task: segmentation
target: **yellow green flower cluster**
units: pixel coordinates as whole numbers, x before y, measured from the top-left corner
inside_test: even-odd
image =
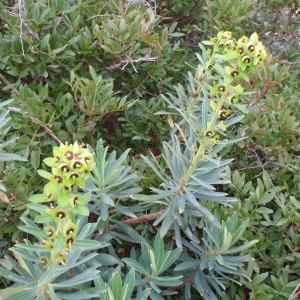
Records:
[[[90,198],[90,194],[82,194],[76,193],[76,188],[83,188],[86,180],[94,166],[94,158],[92,154],[84,145],[79,145],[76,141],[73,145],[63,144],[53,149],[53,157],[44,159],[45,164],[52,168],[51,174],[47,177],[50,181],[44,188],[44,194],[41,195],[41,200],[48,202],[50,207],[46,210],[50,220],[49,225],[44,228],[45,234],[47,237],[43,242],[44,247],[49,251],[51,258],[50,263],[47,257],[42,257],[41,264],[46,265],[53,262],[62,266],[65,262],[65,254],[71,250],[72,245],[76,240],[76,233],[78,229],[74,222],[77,215],[89,216],[89,211],[86,206]]]
[[[204,41],[203,44],[213,46],[213,49],[209,51],[210,58],[205,67],[205,72],[211,72],[211,74],[221,75],[225,81],[230,83],[238,79],[249,80],[248,76],[258,65],[262,64],[267,56],[267,53],[262,43],[259,39],[257,33],[253,33],[250,38],[243,36],[237,40],[234,39],[231,32],[223,31],[217,34],[217,36],[212,38],[208,41]]]
[[[59,222],[56,227],[54,226],[46,226],[44,230],[46,235],[47,235],[47,239],[42,242],[44,246],[50,253],[55,262],[60,265],[64,264],[65,258],[64,254],[70,252],[72,245],[76,239],[76,233],[78,230],[77,226],[71,221],[71,219],[66,216],[65,222]],[[43,257],[41,262],[44,266],[49,263],[47,257]],[[53,249],[56,248],[56,250]]]
[[[84,186],[85,180],[88,176],[94,165],[93,156],[88,149],[79,144],[76,142],[72,145],[66,145],[62,144],[58,147],[54,147],[53,151],[54,157],[52,158],[47,158],[44,160],[45,164],[52,168],[52,175],[51,180],[45,187],[45,191],[50,193],[60,188],[68,190],[76,186],[80,188]]]
[[[245,81],[249,81],[249,76],[265,59],[267,55],[265,48],[259,40],[257,33],[253,33],[250,38],[243,36],[238,40],[234,39],[231,32],[226,31],[222,31],[208,41],[204,41],[203,44],[214,46],[207,51],[207,60],[198,70],[196,77],[199,82],[205,81],[208,85],[211,97],[210,106],[211,117],[201,138],[206,140],[207,144],[215,144],[220,138],[217,133],[225,132],[226,128],[224,121],[230,114],[228,109],[230,105],[236,103],[240,98],[244,91],[241,84]]]
[[[253,33],[250,38],[244,36],[237,40],[234,39],[231,32],[226,31],[222,31],[208,41],[204,41],[203,44],[214,46],[210,49],[206,49],[200,45],[204,55],[198,57],[201,63],[198,65],[195,77],[195,85],[189,91],[195,99],[194,103],[200,102],[199,97],[203,91],[208,91],[211,97],[205,97],[209,103],[208,111],[209,117],[203,127],[203,122],[200,122],[201,125],[195,124],[192,125],[195,131],[197,140],[197,147],[192,147],[193,156],[191,160],[191,164],[183,177],[183,184],[188,183],[196,169],[199,162],[207,159],[207,154],[211,153],[210,149],[220,141],[220,136],[225,134],[226,128],[226,120],[231,114],[230,110],[240,98],[244,91],[242,85],[244,81],[249,81],[249,74],[261,64],[262,64],[267,55],[265,50],[256,33]]]

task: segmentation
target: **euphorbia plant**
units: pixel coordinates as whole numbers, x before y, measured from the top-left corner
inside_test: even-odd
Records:
[[[151,160],[145,156],[145,161],[153,170],[162,182],[159,188],[152,188],[154,195],[136,195],[135,199],[163,205],[161,216],[155,221],[155,225],[162,223],[160,230],[162,238],[173,227],[175,234],[175,239],[178,246],[182,246],[181,236],[182,232],[190,238],[197,241],[197,218],[201,216],[220,229],[220,222],[206,204],[212,202],[229,206],[235,199],[228,197],[226,193],[217,190],[215,185],[223,185],[228,183],[226,171],[231,160],[221,160],[221,150],[227,145],[237,141],[226,140],[226,128],[242,120],[243,116],[232,116],[231,112],[237,108],[237,102],[244,92],[243,84],[267,55],[255,32],[250,38],[244,37],[236,41],[230,32],[219,32],[216,37],[205,43],[214,47],[207,50],[201,45],[202,55],[197,55],[200,61],[195,76],[189,75],[189,83],[187,94],[181,85],[176,88],[177,96],[170,93],[163,97],[172,110],[168,114],[177,114],[181,119],[178,125],[174,126],[174,132],[170,142],[164,142],[164,149],[162,155],[163,163],[158,163],[155,157]],[[251,58],[252,63],[247,65],[239,63],[244,60],[245,54]],[[229,76],[228,69],[234,70]],[[243,46],[244,52],[240,51]],[[166,164],[167,168],[161,166]]]
[[[60,265],[65,264],[65,253],[70,252],[72,245],[76,239],[76,233],[78,229],[75,223],[77,215],[89,216],[89,211],[86,205],[90,199],[90,194],[78,194],[78,188],[84,188],[85,182],[94,166],[94,159],[92,153],[86,148],[76,142],[74,145],[62,144],[58,147],[53,147],[53,157],[49,157],[44,160],[45,164],[51,167],[51,173],[40,171],[40,175],[51,181],[45,185],[43,194],[35,195],[28,199],[32,202],[39,203],[46,202],[48,205],[43,214],[39,216],[37,220],[39,220],[46,224],[45,231],[47,238],[43,240],[44,247],[49,251],[50,257],[50,264],[56,263]],[[48,258],[43,256],[42,263],[48,264]]]

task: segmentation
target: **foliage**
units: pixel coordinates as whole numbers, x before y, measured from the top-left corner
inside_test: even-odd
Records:
[[[268,173],[264,172],[262,178],[258,178],[255,185],[250,181],[245,181],[245,176],[235,172],[232,178],[232,187],[236,192],[241,200],[236,209],[239,219],[243,222],[246,218],[249,219],[249,225],[245,235],[250,239],[259,238],[260,242],[254,247],[251,250],[252,255],[258,258],[249,271],[250,275],[257,274],[254,278],[253,283],[248,285],[253,297],[261,297],[258,299],[273,299],[273,297],[288,297],[293,291],[299,283],[297,279],[297,273],[299,270],[299,256],[297,252],[299,245],[299,233],[296,228],[299,223],[299,202],[294,196],[287,193],[285,187],[274,186]]]
[[[215,30],[234,30],[237,32],[246,27],[245,24],[248,21],[251,25],[251,20],[255,14],[253,2],[257,1],[245,0],[240,1],[234,0],[227,0],[223,1],[219,0],[206,0],[204,8],[207,12],[204,16],[204,26],[217,28]]]
[[[226,281],[231,280],[237,283],[242,280],[235,281],[233,276],[240,277],[248,277],[243,269],[243,263],[249,260],[249,256],[237,256],[233,254],[245,251],[259,241],[253,240],[246,244],[240,246],[234,247],[235,243],[240,239],[248,225],[246,220],[242,224],[238,224],[238,216],[235,214],[223,223],[221,228],[208,225],[204,226],[203,232],[202,245],[198,242],[190,241],[192,242],[184,241],[186,248],[186,253],[184,257],[184,261],[175,268],[176,271],[191,270],[186,276],[202,297],[206,299],[215,299],[217,294],[221,294],[222,289],[225,290]],[[190,299],[190,285],[186,285],[185,296]],[[188,253],[193,253],[192,258]]]
[[[162,182],[162,188],[152,188],[155,195],[135,196],[134,199],[156,203],[165,204],[165,209],[161,216],[155,221],[154,226],[162,222],[160,230],[162,238],[169,231],[170,227],[174,227],[177,247],[183,246],[180,235],[180,229],[193,239],[193,217],[203,217],[216,226],[220,226],[216,218],[206,207],[202,205],[203,201],[210,201],[226,205],[235,200],[225,197],[226,193],[215,191],[215,184],[225,184],[226,167],[231,160],[222,161],[217,155],[228,142],[220,142],[220,137],[229,125],[236,123],[240,118],[227,118],[226,123],[222,119],[230,113],[226,110],[232,103],[236,103],[243,90],[242,86],[237,84],[234,78],[239,77],[248,79],[248,73],[265,58],[266,54],[264,48],[255,33],[250,38],[244,37],[236,41],[232,37],[230,32],[220,32],[216,37],[204,43],[214,46],[213,51],[204,51],[204,59],[199,55],[200,62],[195,77],[189,76],[190,85],[189,87],[190,95],[186,96],[182,86],[177,87],[177,98],[169,93],[171,100],[165,98],[169,105],[180,115],[191,129],[185,134],[179,128],[179,134],[184,141],[183,144],[177,136],[173,134],[170,143],[164,143],[163,156],[164,164],[169,167],[165,170],[156,162],[155,157],[151,160],[145,157],[145,161],[155,172]],[[224,60],[227,66],[220,67]],[[233,65],[233,61],[238,61],[238,65]],[[202,104],[201,110],[196,106]],[[215,72],[214,76],[209,72]]]
[[[111,152],[107,158],[108,147],[103,148],[103,140],[97,142],[95,154],[96,165],[93,170],[92,175],[88,180],[86,187],[86,190],[91,193],[93,204],[90,205],[93,212],[99,214],[102,221],[107,221],[109,216],[109,208],[113,208],[120,213],[132,217],[136,217],[136,215],[132,212],[130,207],[125,207],[119,202],[126,200],[134,194],[139,192],[140,188],[134,184],[141,178],[133,173],[131,167],[127,166],[124,162],[128,156],[129,150],[126,151],[116,160],[116,152]]]
[[[159,142],[159,136],[164,137],[168,134],[169,130],[169,126],[164,118],[155,113],[164,107],[163,100],[161,99],[147,99],[146,101],[142,100],[135,104],[133,108],[124,111],[124,115],[119,120],[125,129],[124,136],[132,139],[132,141],[139,141],[155,143]]]
[[[299,147],[298,14],[298,1],[266,1],[172,0],[55,1],[3,0],[0,4],[0,96],[3,100],[0,104],[0,254],[0,299],[101,299],[105,300],[148,299],[297,299],[299,295]]]
[[[132,104],[126,103],[126,98],[116,98],[113,89],[113,82],[111,79],[103,80],[102,76],[97,76],[92,66],[89,66],[89,69],[92,80],[89,80],[85,78],[81,78],[77,76],[72,71],[71,74],[70,84],[73,94],[73,102],[80,112],[81,113],[88,116],[92,119],[94,116],[101,115],[112,112],[116,110],[121,110],[129,108]]]
[[[10,111],[6,109],[1,113],[0,118],[0,132],[1,136],[0,137],[1,139],[0,148],[3,152],[0,152],[0,162],[14,161],[17,160],[24,160],[20,155],[9,153],[4,153],[2,149],[14,143],[16,139],[12,139],[4,141],[4,138],[7,133],[9,129],[8,123],[10,119],[8,115]],[[10,100],[0,103],[0,109],[1,109],[11,102]],[[0,190],[5,191],[5,187],[1,182],[0,185]]]
[[[25,159],[20,155],[7,152],[4,151],[5,148],[16,143],[17,138],[13,137],[9,139],[5,139],[5,135],[6,136],[10,128],[9,123],[10,119],[9,114],[9,109],[7,109],[7,105],[11,103],[11,99],[0,103],[0,161],[2,167],[6,162],[16,161],[24,161]],[[9,199],[6,193],[6,188],[2,180],[0,180],[0,225],[4,224],[8,221],[9,211],[5,210],[5,206],[10,203]],[[6,245],[6,241],[3,241],[3,245]],[[2,235],[0,232],[0,236]]]
[[[238,129],[240,136],[248,135],[248,138],[239,144],[239,148],[243,148],[247,155],[241,158],[240,167],[247,169],[247,167],[254,168],[262,166],[266,170],[272,170],[273,179],[280,185],[288,185],[290,189],[296,181],[295,177],[298,168],[297,163],[297,152],[299,151],[298,134],[299,122],[294,112],[299,109],[298,92],[297,88],[292,79],[293,71],[290,67],[276,64],[272,65],[274,60],[269,61],[270,67],[260,74],[260,81],[253,83],[257,90],[257,92],[246,109],[248,112],[246,116],[243,120],[244,125]],[[289,85],[286,84],[289,80]]]

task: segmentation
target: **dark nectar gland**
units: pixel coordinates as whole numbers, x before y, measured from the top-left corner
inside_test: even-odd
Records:
[[[69,167],[67,165],[63,165],[61,168],[61,171],[66,172],[70,171],[69,170]]]
[[[59,219],[63,219],[65,217],[65,213],[61,211],[56,214],[56,215]]]
[[[219,88],[219,91],[224,92],[226,90],[225,86],[221,85]]]
[[[57,183],[62,183],[63,182],[63,178],[61,176],[57,175],[56,174],[55,179]]]
[[[69,151],[65,153],[65,155],[68,160],[72,160],[74,156],[74,153],[71,151]]]

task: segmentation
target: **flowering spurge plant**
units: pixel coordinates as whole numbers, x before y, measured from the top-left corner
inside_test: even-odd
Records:
[[[242,116],[231,116],[232,109],[238,107],[236,103],[244,91],[242,84],[261,63],[266,56],[264,48],[255,33],[249,38],[243,37],[237,41],[232,36],[231,32],[219,32],[218,36],[205,43],[213,46],[213,49],[206,50],[200,45],[203,51],[202,56],[198,55],[200,62],[194,77],[189,73],[188,95],[181,85],[176,88],[177,96],[170,94],[164,98],[173,110],[169,115],[176,114],[182,118],[178,125],[174,125],[174,132],[169,143],[164,141],[162,159],[164,163],[158,163],[155,158],[143,157],[146,162],[153,170],[162,182],[159,188],[151,188],[155,195],[136,195],[135,198],[139,200],[163,205],[163,209],[159,218],[155,221],[154,225],[161,223],[160,233],[163,238],[173,226],[177,246],[182,247],[181,232],[194,241],[198,243],[197,232],[198,217],[202,217],[215,226],[221,228],[220,222],[209,208],[213,202],[229,206],[235,199],[228,197],[226,193],[217,191],[216,185],[223,185],[228,183],[226,172],[230,159],[222,160],[220,151],[227,145],[237,141],[226,140],[226,131],[228,127],[240,121]]]
[[[5,260],[0,260],[0,276],[14,283],[11,287],[1,290],[0,295],[8,299],[108,299],[112,300],[141,299],[158,299],[164,294],[172,294],[165,286],[181,284],[181,275],[173,277],[171,269],[181,253],[180,249],[167,251],[161,238],[157,235],[153,248],[149,245],[144,237],[130,227],[120,222],[115,221],[115,229],[109,228],[99,220],[107,221],[102,214],[96,223],[87,223],[88,211],[83,208],[88,201],[92,199],[90,207],[97,213],[98,208],[93,203],[99,202],[99,206],[106,210],[104,198],[116,199],[116,194],[120,200],[141,189],[132,186],[138,179],[124,163],[128,151],[124,152],[117,160],[114,152],[106,157],[108,147],[104,148],[101,139],[97,145],[94,158],[89,150],[76,143],[72,145],[64,145],[54,148],[54,157],[45,159],[45,163],[53,168],[51,173],[40,171],[41,175],[49,181],[44,188],[44,193],[32,196],[28,207],[34,211],[38,212],[33,221],[26,217],[22,217],[24,225],[20,227],[23,231],[32,235],[38,239],[38,244],[27,240],[23,243],[17,243],[12,249],[15,259],[5,255]],[[140,247],[133,248],[129,258],[123,260],[119,258],[113,246],[106,242],[116,243],[131,241]],[[129,215],[135,215],[127,208],[116,203],[108,206]],[[79,192],[91,189],[94,194],[93,185],[98,182],[97,190],[100,198]],[[90,175],[92,167],[93,176],[89,178],[88,183],[70,176],[76,172],[84,178]],[[102,248],[108,246],[108,253],[85,252]],[[130,272],[126,275],[119,268],[127,266]],[[98,237],[94,236],[97,229]],[[138,212],[144,209],[136,208]]]
[[[53,149],[53,157],[44,159],[45,164],[52,167],[52,172],[40,171],[40,175],[49,180],[44,189],[44,193],[33,195],[30,199],[29,208],[39,213],[33,221],[26,217],[22,217],[24,225],[19,227],[25,232],[31,234],[38,239],[37,244],[25,239],[25,243],[18,243],[11,249],[17,261],[7,256],[4,265],[8,271],[0,266],[0,275],[14,282],[13,286],[0,293],[8,299],[58,299],[54,290],[74,288],[78,285],[96,278],[98,273],[96,264],[88,268],[82,269],[83,265],[97,254],[87,254],[82,257],[81,252],[105,247],[109,244],[89,239],[98,223],[86,224],[85,216],[89,216],[89,211],[86,206],[90,198],[90,194],[80,194],[77,188],[84,188],[86,179],[94,166],[94,159],[92,153],[77,142],[73,145],[61,145]],[[79,292],[78,297],[85,297],[83,292]],[[41,224],[43,229],[37,225]]]
[[[90,194],[78,194],[77,188],[84,188],[85,182],[91,171],[94,165],[94,158],[90,151],[77,143],[73,145],[61,145],[53,149],[53,157],[44,159],[45,164],[53,168],[51,173],[40,171],[40,175],[51,181],[45,185],[43,194],[34,195],[29,200],[35,204],[31,204],[31,208],[36,210],[41,213],[35,220],[47,225],[44,229],[47,238],[43,240],[44,247],[50,252],[50,264],[56,263],[62,266],[65,262],[65,254],[71,251],[72,244],[76,241],[76,236],[78,228],[75,223],[78,215],[89,216],[89,211],[86,205],[90,199]],[[47,202],[49,207],[41,209],[35,205],[37,203],[42,203]],[[44,264],[48,263],[48,257],[42,258]],[[28,228],[21,228],[25,231]]]

